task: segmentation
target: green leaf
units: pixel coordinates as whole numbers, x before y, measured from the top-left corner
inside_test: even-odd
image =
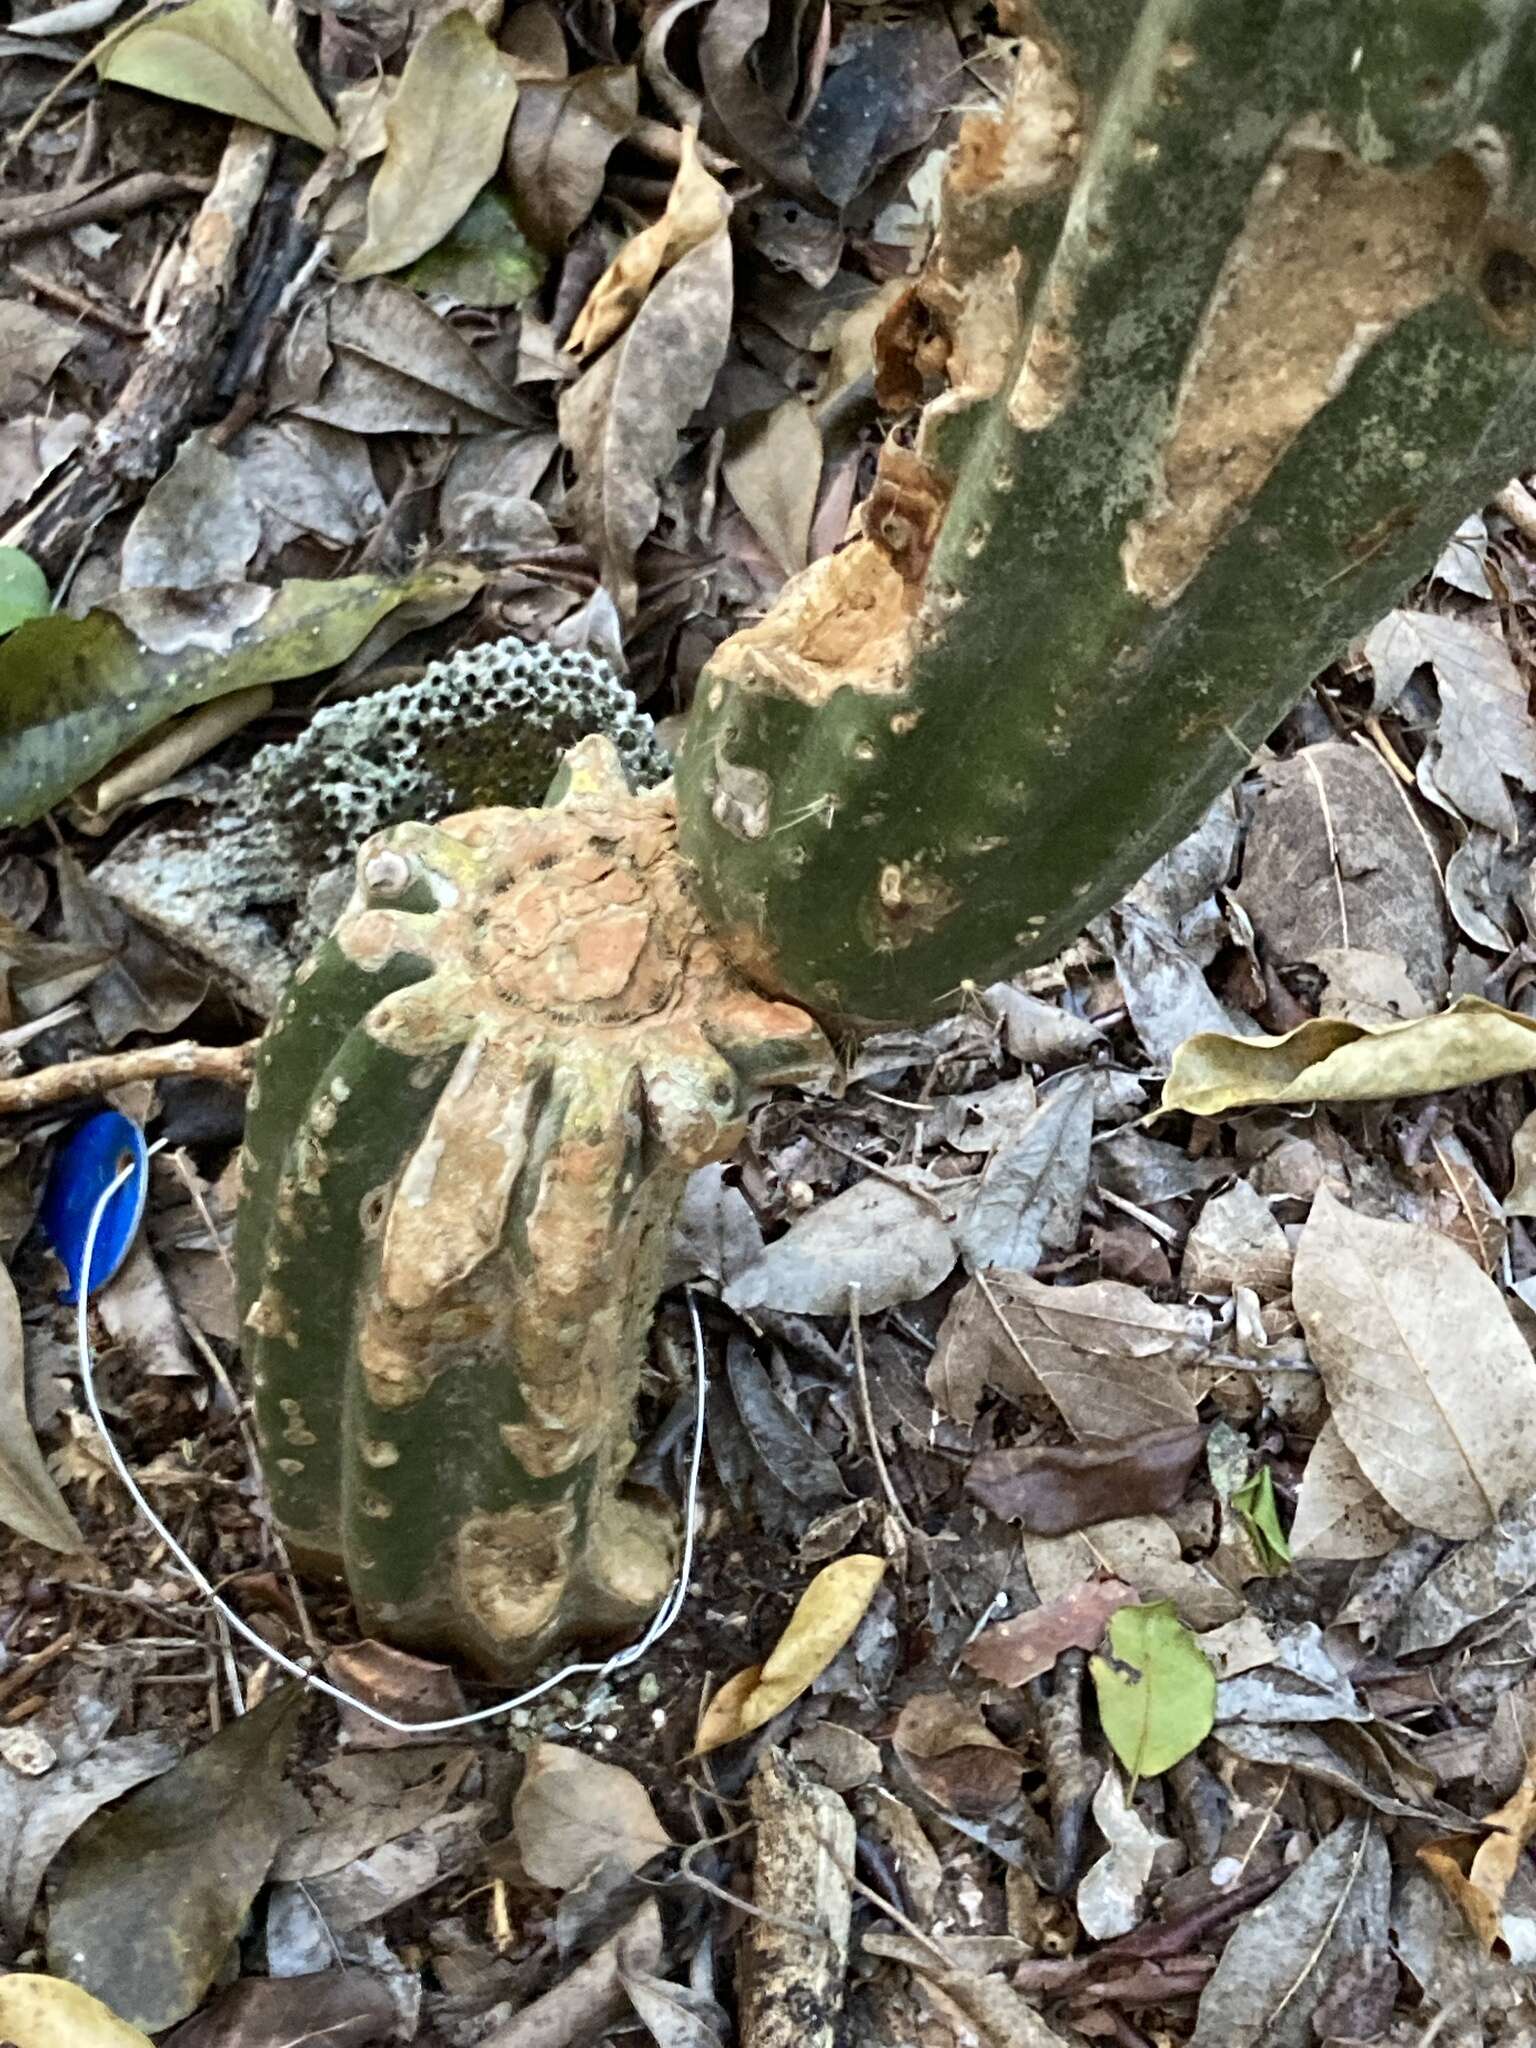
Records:
[[[290,39],[257,0],[192,0],[177,13],[148,21],[113,46],[97,65],[102,78],[224,113],[300,139],[326,151],[336,144],[336,126],[306,75]]]
[[[44,572],[23,550],[12,547],[0,547],[0,634],[9,632],[29,619],[46,616],[50,608],[50,596]]]
[[[403,578],[363,575],[329,581],[291,580],[274,593],[243,585],[196,593],[130,592],[121,603],[141,625],[136,635],[113,610],[95,609],[80,620],[61,614],[29,621],[0,643],[0,825],[33,822],[147,732],[188,708],[252,686],[306,676],[346,660],[379,621],[407,602],[438,618],[461,606],[479,585],[478,573],[459,565],[424,565]],[[222,628],[210,616],[231,593],[239,608]]]
[[[385,120],[387,146],[368,195],[365,239],[343,267],[343,277],[354,280],[396,270],[437,246],[497,171],[518,88],[507,63],[476,18],[460,9],[435,22],[411,51]]]
[[[1161,1774],[1196,1748],[1214,1726],[1216,1674],[1189,1630],[1180,1622],[1170,1602],[1121,1608],[1108,1623],[1109,1655],[1091,1659],[1101,1725],[1119,1761],[1134,1778]]]
[[[1273,1575],[1283,1571],[1291,1562],[1291,1549],[1285,1532],[1280,1522],[1270,1466],[1265,1465],[1231,1494],[1231,1504],[1240,1516],[1266,1571]]]
[[[404,282],[423,295],[442,294],[465,306],[496,308],[521,304],[541,283],[546,261],[528,242],[517,222],[509,199],[490,186],[475,199],[461,220],[436,247],[418,259],[404,275]]]
[[[283,1776],[304,1695],[301,1686],[289,1685],[270,1696],[172,1769],[85,1825],[75,1837],[52,1886],[47,1945],[50,1969],[106,2000],[134,2025],[155,2034],[193,2011],[223,1964],[291,1821],[283,1796]]]

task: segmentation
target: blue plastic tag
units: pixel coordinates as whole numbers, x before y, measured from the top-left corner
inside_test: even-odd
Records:
[[[54,1156],[40,1212],[40,1224],[67,1273],[69,1283],[58,1298],[67,1305],[79,1301],[87,1236],[93,1213],[105,1190],[126,1166],[132,1170],[105,1207],[96,1235],[87,1294],[96,1292],[114,1276],[128,1254],[142,1219],[147,1192],[148,1156],[143,1132],[129,1118],[112,1109],[92,1115],[61,1144]]]

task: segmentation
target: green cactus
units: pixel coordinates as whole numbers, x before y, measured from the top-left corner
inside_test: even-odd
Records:
[[[747,1083],[804,1071],[823,1051],[809,1017],[752,993],[784,994],[829,1026],[930,1017],[960,984],[1048,956],[1195,821],[1316,671],[1423,571],[1458,518],[1521,467],[1536,441],[1536,11],[1517,0],[1175,0],[1023,0],[1018,80],[1001,113],[968,117],[947,177],[935,250],[879,337],[879,390],[920,414],[913,446],[888,442],[860,539],[796,577],[767,618],[724,644],[703,676],[672,793],[629,796],[602,750],[578,749],[565,797],[548,812],[492,811],[385,835],[363,851],[359,896],[277,1020],[260,1065],[240,1249],[261,1429],[279,1518],[307,1558],[343,1567],[370,1626],[510,1671],[564,1635],[629,1626],[660,1592],[666,1529],[621,1495],[632,1397],[668,1219],[689,1166],[731,1149]]]
[[[329,940],[300,972],[262,1048],[250,1101],[238,1262],[258,1425],[277,1519],[305,1569],[344,1573],[365,1625],[415,1648],[458,1651],[494,1674],[513,1673],[566,1638],[621,1633],[649,1616],[671,1573],[671,1527],[661,1511],[622,1494],[643,1343],[676,1202],[688,1170],[735,1149],[749,1087],[814,1071],[825,1056],[820,1031],[799,1011],[755,997],[729,971],[690,903],[667,791],[630,795],[611,741],[594,737],[569,756],[561,801],[542,811],[495,809],[383,832],[360,851],[357,894]]]

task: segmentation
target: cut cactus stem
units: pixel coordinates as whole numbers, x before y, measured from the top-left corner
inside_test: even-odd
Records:
[[[239,1274],[258,1429],[278,1525],[304,1569],[344,1575],[364,1626],[407,1648],[458,1654],[497,1678],[514,1678],[567,1641],[609,1639],[640,1626],[664,1596],[674,1569],[675,1531],[664,1507],[623,1492],[641,1364],[673,1218],[688,1172],[735,1150],[752,1088],[820,1073],[830,1055],[806,1014],[751,992],[712,943],[690,898],[668,790],[631,794],[610,741],[589,738],[568,756],[560,799],[546,810],[487,810],[377,835],[359,853],[357,893],[332,936],[297,977],[258,1055],[245,1150]]]

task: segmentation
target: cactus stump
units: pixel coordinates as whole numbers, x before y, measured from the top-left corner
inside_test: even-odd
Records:
[[[410,1647],[460,1653],[493,1675],[512,1676],[563,1641],[634,1630],[663,1598],[672,1568],[673,1535],[665,1511],[622,1493],[643,1349],[673,1214],[688,1171],[735,1148],[750,1088],[815,1072],[826,1044],[805,1013],[751,993],[711,941],[689,894],[668,790],[631,795],[610,742],[589,739],[570,755],[560,800],[545,810],[490,809],[376,835],[359,853],[357,891],[333,935],[300,972],[262,1048],[250,1105],[239,1255],[246,1338],[276,1518],[305,1568],[344,1573],[366,1626]]]

